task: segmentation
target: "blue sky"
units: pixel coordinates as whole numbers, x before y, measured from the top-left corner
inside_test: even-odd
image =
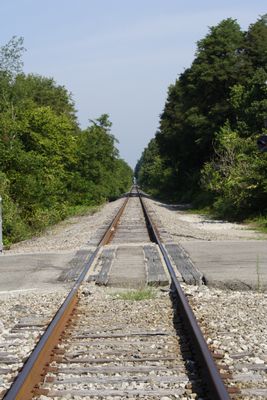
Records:
[[[184,69],[190,66],[196,49],[196,42],[207,34],[208,28],[229,17],[236,19],[244,30],[261,15],[267,13],[266,1],[236,0],[213,1],[207,0],[197,1],[187,0],[56,0],[0,0],[1,25],[0,38],[0,45],[6,44],[13,35],[24,37],[24,46],[28,49],[24,56],[24,72],[35,73],[54,78],[57,83],[65,86],[73,95],[81,127],[87,127],[89,119],[94,119],[107,112],[113,124],[112,131],[119,141],[120,155],[133,167],[143,150],[158,128],[159,118],[164,106],[168,87]]]

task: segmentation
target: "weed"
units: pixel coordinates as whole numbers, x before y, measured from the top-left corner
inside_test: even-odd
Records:
[[[265,216],[261,216],[256,218],[247,220],[246,222],[250,224],[251,228],[252,229],[257,230],[262,233],[267,233],[267,217]]]
[[[129,291],[115,293],[114,296],[117,299],[124,300],[139,301],[153,299],[156,297],[156,293],[155,289],[151,288],[142,288],[144,289],[132,290],[127,290]]]
[[[259,255],[257,255],[256,267],[257,279],[257,291],[260,292],[261,292],[261,284],[260,269]]]

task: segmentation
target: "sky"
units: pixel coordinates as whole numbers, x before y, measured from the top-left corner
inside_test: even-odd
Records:
[[[167,95],[168,88],[193,61],[196,49],[196,43],[208,33],[210,27],[215,25],[225,18],[232,18],[237,20],[243,30],[267,12],[267,0],[226,0],[222,1],[210,0],[31,0],[0,0],[1,27],[0,32],[0,46],[6,44],[14,35],[24,37],[24,46],[27,50],[23,56],[25,73],[33,73],[54,78],[57,84],[62,85],[71,93],[76,106],[78,118],[81,128],[88,127],[90,119],[95,119],[105,113],[109,114],[112,124],[112,132],[119,141],[118,146],[121,157],[134,167],[142,152],[158,129],[160,116],[163,110]]]

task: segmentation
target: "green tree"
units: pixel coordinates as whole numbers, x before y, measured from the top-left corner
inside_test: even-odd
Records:
[[[162,196],[162,192],[169,190],[170,184],[169,180],[172,180],[172,170],[166,166],[165,161],[160,157],[158,146],[155,139],[152,139],[147,146],[144,151],[137,165],[135,172],[136,177],[140,186],[148,193],[154,196]],[[167,193],[170,195],[170,192]]]
[[[7,73],[12,75],[22,71],[23,63],[22,59],[22,55],[26,50],[23,46],[24,38],[20,37],[13,36],[8,43],[0,47],[0,71]]]
[[[229,18],[210,28],[208,34],[198,42],[195,58],[190,68],[187,68],[169,88],[167,100],[160,121],[160,127],[155,136],[157,150],[154,154],[149,145],[143,154],[137,168],[140,181],[152,192],[157,192],[158,180],[154,178],[157,170],[168,171],[161,184],[167,194],[171,193],[179,199],[190,200],[204,188],[208,195],[205,199],[211,201],[215,198],[217,206],[225,204],[234,205],[236,215],[265,208],[262,202],[265,197],[265,186],[264,179],[266,179],[265,159],[257,154],[255,142],[259,134],[266,133],[267,105],[267,44],[267,19],[266,14],[248,28],[248,32],[242,32],[236,21]],[[225,136],[232,139],[233,148],[226,148]],[[227,156],[234,154],[232,163]],[[253,173],[257,178],[257,185],[253,179]],[[213,189],[219,184],[219,192]],[[251,164],[251,173],[249,173],[249,164]],[[201,180],[205,183],[201,187]],[[242,167],[246,173],[242,173]]]
[[[116,193],[116,175],[120,162],[118,164],[118,151],[115,145],[116,141],[115,137],[110,133],[111,123],[106,113],[95,121],[91,121],[91,125],[80,134],[78,141],[78,160],[77,171],[80,176],[79,184],[80,198],[83,198],[87,201],[92,201],[92,194],[94,197],[95,201],[100,201],[106,198],[114,197],[114,190]],[[75,182],[76,187],[78,182]],[[90,186],[91,190],[88,190]]]
[[[264,68],[266,71],[267,61],[267,14],[260,17],[256,23],[250,25],[245,37],[244,52],[247,61],[251,66],[251,73],[253,74],[254,70],[258,68]]]
[[[251,137],[246,138],[241,138],[237,132],[231,130],[230,126],[226,124],[216,136],[216,155],[213,160],[205,165],[202,172],[202,182],[203,188],[214,195],[214,209],[220,216],[227,217],[241,218],[248,215],[263,214],[267,212],[267,176],[266,172],[267,168],[267,154],[260,154],[257,150],[255,143],[255,138]]]
[[[71,94],[62,86],[57,85],[53,79],[31,74],[25,75],[21,70],[23,64],[21,58],[23,51],[23,39],[13,37],[10,42],[0,48],[0,193],[4,201],[4,239],[6,244],[22,239],[65,217],[81,207],[99,204],[103,201],[114,197],[129,189],[132,177],[132,172],[129,166],[119,158],[115,137],[111,133],[111,123],[108,115],[104,114],[83,131],[78,126],[75,107]]]
[[[241,49],[244,37],[239,26],[235,20],[229,19],[223,21],[215,27],[210,28],[209,34],[203,39],[198,42],[196,57],[192,64],[169,89],[168,97],[160,121],[160,129],[156,136],[161,156],[168,163],[168,167],[172,169],[178,192],[179,186],[183,191],[190,191],[192,187],[197,187],[201,167],[210,157],[213,151],[212,144],[215,133],[225,121],[234,119],[233,111],[228,101],[232,85],[244,80],[246,69],[242,58]]]

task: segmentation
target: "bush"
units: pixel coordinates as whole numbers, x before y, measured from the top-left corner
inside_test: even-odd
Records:
[[[237,132],[233,132],[228,126],[224,126],[216,137],[216,142],[215,146],[216,156],[213,160],[205,165],[202,171],[202,188],[213,195],[215,199],[213,206],[217,214],[223,217],[239,218],[243,218],[249,215],[266,212],[267,208],[267,154],[258,153],[256,146],[256,139],[252,137],[246,138],[241,138]]]

